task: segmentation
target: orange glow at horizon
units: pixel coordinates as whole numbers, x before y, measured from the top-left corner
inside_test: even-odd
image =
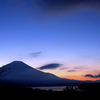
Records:
[[[61,78],[64,78],[76,80],[84,81],[88,80],[93,81],[100,80],[100,78],[93,78],[80,76],[61,76]]]
[[[69,73],[65,70],[45,70],[42,72],[46,72],[51,73],[61,78],[71,79],[76,80],[84,81],[88,80],[93,81],[100,80],[99,76],[98,78],[84,77],[84,75],[86,75],[88,73],[95,75],[95,74],[99,73],[97,71],[96,69],[94,73],[94,71],[89,71],[91,72],[87,71],[87,72],[84,70],[82,71]],[[93,69],[92,68],[92,70],[93,70]],[[66,74],[66,72],[67,72],[67,73]],[[97,72],[97,73],[96,73],[96,72]]]

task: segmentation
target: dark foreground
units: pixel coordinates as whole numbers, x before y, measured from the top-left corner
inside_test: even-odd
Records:
[[[20,99],[26,99],[30,100],[43,99],[55,99],[53,98],[59,99],[63,99],[61,100],[65,99],[68,100],[69,98],[72,99],[72,98],[75,99],[80,99],[80,100],[82,99],[93,98],[91,99],[95,98],[95,99],[99,97],[100,97],[100,83],[93,83],[89,84],[83,84],[81,85],[77,88],[70,87],[66,87],[63,91],[59,91],[45,90],[36,89],[28,88],[21,88],[10,86],[4,85],[0,85],[0,97],[3,99],[14,99],[12,100],[17,99],[15,100]]]

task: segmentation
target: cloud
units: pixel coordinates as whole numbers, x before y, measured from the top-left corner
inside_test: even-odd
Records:
[[[82,69],[82,67],[75,67],[75,69]]]
[[[64,70],[69,68],[64,67],[66,68],[62,68],[59,70]]]
[[[43,14],[56,14],[54,13],[58,14],[57,13],[61,14],[63,12],[68,12],[66,13],[72,12],[76,9],[80,9],[80,7],[83,8],[93,8],[98,10],[99,12],[100,8],[100,0],[37,0],[35,3],[36,6],[39,7],[42,11],[43,12],[45,13]]]
[[[87,74],[83,76],[85,77],[96,78],[100,78],[100,74],[97,75]]]
[[[33,53],[28,54],[33,57],[37,57],[43,52],[35,52]]]
[[[55,69],[62,66],[60,65],[62,64],[54,63],[50,63],[52,64],[48,64],[40,67],[38,69],[42,70],[47,69]]]
[[[77,70],[69,70],[66,72],[75,72]]]
[[[95,9],[95,10],[100,12],[100,0],[5,0],[4,4],[5,2],[7,5],[6,10],[10,12],[15,13],[19,11],[19,12],[22,11],[27,12],[30,8],[30,12],[29,10],[31,16],[28,18],[30,19],[34,17],[39,18],[37,17],[41,18],[40,17],[44,18],[44,15],[49,16],[59,15],[72,13],[78,11],[80,11],[81,8],[85,8],[86,9],[90,8],[91,9]],[[2,3],[2,1],[0,0],[1,5]]]

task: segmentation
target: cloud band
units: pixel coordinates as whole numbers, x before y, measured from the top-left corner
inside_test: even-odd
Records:
[[[87,74],[83,76],[85,77],[96,78],[100,78],[100,74],[97,75]]]

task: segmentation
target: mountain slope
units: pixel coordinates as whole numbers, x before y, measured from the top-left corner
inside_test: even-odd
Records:
[[[0,69],[0,83],[14,85],[27,87],[34,86],[49,86],[53,85],[51,86],[58,85],[77,85],[83,83],[80,81],[65,79],[60,78],[50,73],[45,73],[36,69],[35,69],[20,61],[15,61],[11,63],[6,65],[1,68]]]
[[[45,78],[43,79],[49,78],[53,78],[51,79],[55,78],[54,79],[59,77],[56,77],[56,76],[49,73],[45,73],[36,69],[33,68],[20,61],[15,61],[11,63],[6,65],[5,66],[1,68],[1,73],[2,71],[1,76],[2,76],[6,78],[9,78],[7,77],[12,78],[17,78],[18,77],[26,79],[26,78],[30,79],[34,79],[39,78],[37,79],[41,79]]]

